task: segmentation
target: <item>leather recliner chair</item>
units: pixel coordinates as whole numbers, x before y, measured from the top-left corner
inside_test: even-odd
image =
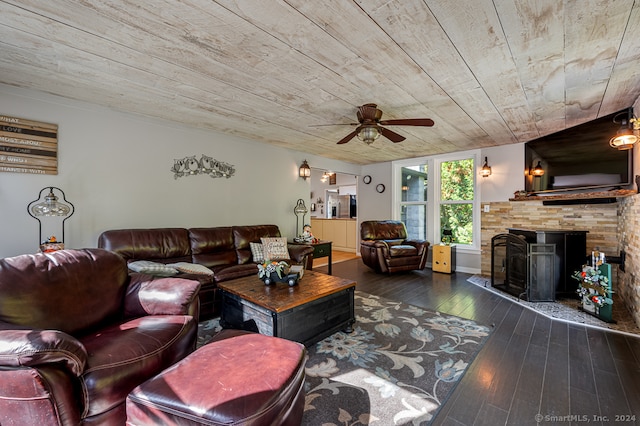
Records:
[[[399,221],[386,220],[384,221],[363,221],[360,228],[361,238],[361,256],[364,264],[380,273],[392,273],[401,271],[420,270],[425,268],[430,242],[423,240],[407,240],[407,231],[403,222]]]
[[[122,425],[126,422],[125,399],[132,389],[185,357],[196,348],[199,282],[176,278],[154,278],[145,274],[130,278],[126,263],[121,256],[103,249],[82,249],[33,254],[0,259],[0,424],[65,425]]]

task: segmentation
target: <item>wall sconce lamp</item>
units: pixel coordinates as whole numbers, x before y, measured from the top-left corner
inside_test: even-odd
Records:
[[[491,175],[492,174],[492,170],[488,163],[487,157],[485,155],[485,161],[480,171],[481,176],[483,177],[487,177]]]
[[[67,200],[63,191],[56,187],[45,187],[40,192],[37,199],[31,202],[27,207],[28,214],[34,218],[39,222],[39,241],[43,243],[42,234],[42,224],[39,217],[65,217],[62,221],[62,240],[48,241],[52,244],[57,244],[59,248],[63,248],[64,238],[64,226],[67,219],[73,215],[75,209],[72,203]],[[54,190],[59,191],[62,195],[64,202],[60,202],[58,197],[54,194]],[[50,192],[45,196],[44,201],[40,201],[43,192],[47,190]]]
[[[622,112],[613,117],[613,123],[620,123],[621,125],[615,136],[611,138],[609,142],[610,146],[619,150],[625,150],[632,149],[634,144],[638,141],[638,135],[640,128],[640,123],[638,119],[633,116],[633,109],[629,108],[626,112]]]
[[[537,165],[532,169],[530,171],[530,175],[537,177],[540,177],[544,175],[546,173],[545,172],[541,164],[541,161],[538,161]]]
[[[306,180],[306,179],[310,177],[311,173],[310,167],[308,164],[307,160],[305,159],[299,169],[299,177],[301,177]]]
[[[363,126],[360,131],[356,135],[358,139],[364,142],[368,145],[370,145],[379,138],[381,134],[377,126]]]

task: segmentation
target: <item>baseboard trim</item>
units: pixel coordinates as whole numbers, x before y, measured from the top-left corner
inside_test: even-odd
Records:
[[[459,272],[473,274],[481,274],[481,269],[467,267],[461,266],[456,266],[456,268],[454,272]],[[428,268],[432,269],[432,263],[428,261],[427,266]]]

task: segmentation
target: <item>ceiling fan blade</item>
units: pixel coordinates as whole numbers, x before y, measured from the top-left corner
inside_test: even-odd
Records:
[[[429,127],[433,126],[433,120],[429,118],[401,118],[397,120],[384,120],[379,123],[388,126],[424,126]]]
[[[407,139],[403,136],[390,130],[383,127],[378,126],[378,128],[383,136],[395,143],[401,142]]]
[[[361,124],[359,123],[334,123],[332,124],[323,124],[309,125],[309,127],[317,127],[336,126],[344,125],[353,126],[357,126]]]
[[[379,124],[384,125],[394,125],[415,126],[425,126],[430,127],[434,125],[434,121],[432,119],[423,118],[419,119],[396,119],[380,121]]]
[[[361,126],[360,125],[357,129],[350,133],[338,142],[336,143],[339,144],[344,144],[348,142],[353,138],[356,136],[359,131]]]

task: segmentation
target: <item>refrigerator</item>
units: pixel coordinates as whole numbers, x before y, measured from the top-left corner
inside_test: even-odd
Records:
[[[355,218],[357,214],[356,201],[356,195],[338,195],[338,199],[337,218]]]

